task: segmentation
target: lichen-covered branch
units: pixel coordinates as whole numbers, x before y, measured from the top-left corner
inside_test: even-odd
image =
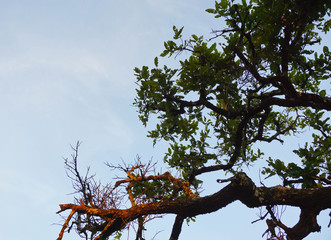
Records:
[[[173,240],[180,232],[180,222],[186,218],[217,211],[231,203],[238,200],[250,208],[274,205],[285,205],[299,207],[301,210],[300,221],[292,228],[288,227],[284,229],[288,236],[294,236],[290,239],[301,239],[311,232],[318,231],[319,227],[316,221],[316,217],[320,211],[331,207],[331,187],[320,189],[295,189],[278,186],[269,188],[265,187],[256,187],[252,180],[244,173],[239,173],[230,179],[229,184],[214,194],[204,197],[196,198],[172,199],[174,200],[164,199],[159,201],[140,204],[124,209],[102,209],[87,205],[82,202],[79,204],[64,204],[60,205],[61,210],[58,213],[68,210],[72,211],[66,222],[67,224],[73,214],[83,214],[98,217],[108,223],[99,235],[108,236],[125,227],[126,225],[142,216],[166,214],[176,214],[177,218],[174,225],[173,236]],[[58,240],[62,238],[63,232],[62,230]]]
[[[133,164],[115,166],[108,164],[115,176],[119,170],[125,177],[116,177],[114,183],[100,184],[88,173],[81,175],[77,166],[78,143],[71,160],[64,161],[68,175],[72,180],[76,195],[74,204],[62,204],[59,213],[67,210],[71,212],[64,224],[59,237],[61,239],[65,230],[74,227],[79,234],[86,237],[88,232],[91,239],[103,239],[136,225],[136,240],[144,238],[144,224],[151,219],[167,214],[176,215],[170,239],[178,240],[184,220],[201,214],[212,213],[238,200],[250,208],[260,207],[268,211],[260,220],[266,220],[267,228],[266,235],[272,239],[300,240],[312,232],[321,230],[316,218],[320,211],[331,208],[331,167],[330,163],[331,129],[329,113],[331,106],[330,89],[326,87],[331,77],[331,52],[328,46],[315,48],[316,43],[322,43],[320,33],[330,31],[331,25],[326,16],[330,11],[331,4],[326,0],[239,1],[215,1],[215,8],[205,10],[226,22],[226,28],[212,31],[216,35],[208,40],[193,34],[188,40],[182,39],[183,28],[173,27],[174,35],[173,40],[166,41],[161,57],[177,55],[187,52],[172,68],[164,65],[160,68],[158,58],[153,59],[155,67],[144,66],[135,68],[137,94],[134,103],[138,110],[139,118],[145,126],[152,117],[155,127],[148,132],[148,136],[156,143],[160,140],[170,143],[164,158],[166,164],[177,171],[175,176],[170,170],[159,173],[151,162],[144,164],[139,160]],[[198,176],[220,170],[225,174],[232,174],[231,179],[219,180],[220,190],[211,195],[201,196],[200,189],[208,186]],[[248,167],[253,174],[256,160],[263,169],[256,169],[255,174],[260,173],[266,178],[276,176],[282,180],[284,186],[259,187],[242,171]],[[293,226],[286,226],[274,210],[281,206],[298,207],[301,211],[298,222]],[[272,149],[275,141],[282,143],[284,147],[296,155],[296,159],[290,162],[286,159],[277,159],[273,152],[260,150],[261,142],[268,143]],[[286,145],[289,137],[301,137],[305,142],[300,146]]]

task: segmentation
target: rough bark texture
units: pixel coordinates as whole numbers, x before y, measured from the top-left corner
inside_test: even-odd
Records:
[[[279,223],[278,226],[282,228],[288,236],[288,240],[294,240],[301,239],[308,235],[309,233],[319,231],[321,227],[317,224],[316,217],[321,210],[331,208],[331,187],[311,189],[294,189],[285,187],[277,186],[269,188],[265,187],[256,187],[252,180],[244,173],[239,173],[229,180],[230,184],[214,194],[199,198],[192,198],[177,200],[163,200],[158,202],[148,203],[137,205],[127,209],[103,209],[97,208],[83,204],[82,201],[80,205],[72,204],[66,204],[60,205],[60,212],[70,209],[73,213],[68,216],[68,222],[74,213],[84,214],[88,214],[102,218],[108,223],[104,228],[98,239],[102,239],[123,228],[129,223],[142,216],[164,214],[175,214],[177,215],[170,240],[178,239],[183,219],[203,214],[214,212],[237,200],[241,201],[242,203],[251,208],[263,206],[285,205],[299,207],[301,210],[300,220],[294,227],[288,228]],[[58,239],[62,239],[64,228],[63,228]]]

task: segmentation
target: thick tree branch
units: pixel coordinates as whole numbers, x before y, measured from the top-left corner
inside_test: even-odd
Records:
[[[316,109],[326,110],[330,111],[331,109],[331,98],[324,97],[324,98],[321,97],[315,94],[310,94],[298,93],[297,97],[293,98],[283,99],[274,97],[266,100],[267,102],[264,104],[269,105],[273,105],[285,107],[310,107]]]
[[[239,58],[244,64],[249,72],[253,75],[255,79],[262,82],[263,80],[263,78],[259,73],[256,67],[256,66],[249,62],[249,61],[240,50],[239,48],[235,46],[233,49],[236,54]]]
[[[170,200],[165,200],[137,205],[127,209],[102,209],[84,205],[82,201],[80,205],[72,204],[66,204],[60,205],[61,210],[58,212],[62,212],[69,209],[80,214],[87,214],[99,217],[109,223],[99,236],[105,237],[125,227],[126,224],[135,220],[141,216],[160,214],[175,214],[181,216],[175,221],[176,229],[179,227],[180,219],[199,215],[214,212],[237,200],[241,201],[242,203],[251,208],[263,206],[278,205],[284,205],[300,207],[303,210],[298,224],[289,230],[289,234],[295,236],[295,240],[304,235],[319,230],[315,217],[321,210],[331,208],[331,187],[312,189],[295,189],[278,186],[269,188],[265,187],[256,187],[252,180],[244,173],[239,173],[229,180],[232,182],[216,193],[205,197]],[[304,227],[306,227],[305,233],[300,233]],[[70,220],[72,214],[70,214],[66,222]],[[60,233],[58,240],[63,239]]]
[[[184,217],[180,215],[177,215],[175,219],[174,225],[173,226],[171,235],[169,240],[176,240],[178,239],[181,232],[182,226],[184,219]]]
[[[316,218],[320,211],[320,209],[315,210],[314,208],[301,208],[301,212],[299,221],[293,228],[285,229],[284,229],[287,235],[287,240],[299,240],[304,238],[312,232],[319,232],[321,228],[318,224]]]

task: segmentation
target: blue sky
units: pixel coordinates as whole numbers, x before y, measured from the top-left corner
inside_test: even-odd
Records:
[[[184,26],[185,34],[207,35],[214,29],[219,29],[223,25],[203,10],[214,6],[214,0],[140,0],[117,1],[107,0],[15,0],[7,1],[1,0],[0,5],[0,168],[0,184],[2,215],[0,222],[1,230],[1,238],[14,240],[29,239],[40,240],[57,238],[62,220],[55,212],[59,210],[58,204],[72,202],[73,198],[71,184],[64,171],[63,157],[70,157],[71,151],[70,144],[75,144],[78,140],[83,142],[80,151],[80,165],[83,171],[88,164],[104,181],[112,177],[104,165],[106,161],[116,163],[123,160],[128,162],[133,161],[138,153],[146,162],[150,159],[161,160],[166,145],[160,144],[153,148],[151,140],[146,138],[146,130],[138,120],[136,110],[132,105],[136,87],[133,68],[153,64],[153,59],[163,51],[163,41],[172,38],[172,25]],[[225,209],[215,213],[198,217],[196,223],[184,227],[181,239],[202,239],[208,235],[212,239],[248,239],[260,239],[266,227],[265,223],[249,224],[255,219],[259,209],[248,209],[239,203],[235,203]],[[158,230],[164,230],[155,239],[168,239],[172,224],[173,215],[147,225],[147,239],[151,239]],[[323,239],[331,232],[326,227],[328,220],[325,213],[321,223],[324,233],[314,235]],[[66,234],[64,239],[80,239],[74,234]]]

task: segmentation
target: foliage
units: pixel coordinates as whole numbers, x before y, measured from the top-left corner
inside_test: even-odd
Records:
[[[101,229],[98,239],[105,239],[114,233],[118,234],[135,220],[138,225],[137,239],[142,239],[143,223],[155,215],[170,213],[177,215],[170,239],[178,239],[183,221],[193,221],[197,215],[215,211],[238,199],[248,207],[266,207],[266,214],[260,219],[271,218],[266,220],[268,228],[268,239],[301,239],[313,232],[321,230],[315,218],[321,210],[330,208],[331,162],[330,158],[331,138],[330,112],[331,102],[329,89],[331,69],[331,52],[327,46],[320,46],[322,33],[328,33],[331,26],[330,14],[331,2],[319,0],[243,0],[240,4],[230,0],[215,1],[215,7],[205,10],[216,18],[223,19],[226,25],[223,29],[213,31],[209,39],[194,34],[187,40],[183,39],[184,28],[173,27],[174,34],[173,39],[165,42],[161,58],[156,57],[152,68],[145,66],[134,69],[138,87],[134,104],[138,110],[140,120],[145,126],[151,122],[156,124],[147,134],[156,143],[161,140],[169,142],[169,148],[163,160],[170,166],[180,171],[179,177],[174,177],[168,172],[159,174],[151,163],[145,165],[140,163],[110,168],[125,171],[126,177],[107,187],[109,199],[116,200],[116,205],[106,200],[104,208],[95,202],[84,202],[90,179],[80,180],[80,174],[75,169],[76,160],[70,165],[83,202],[75,205],[61,205],[61,211],[71,209],[72,213],[67,219],[66,224],[75,212],[86,214],[85,227],[77,227],[82,231],[91,228],[90,216],[97,216],[99,220],[92,223],[93,229]],[[293,151],[302,162],[268,156],[259,148],[260,143],[280,142],[286,146],[286,141],[294,136],[307,138],[307,142]],[[199,196],[199,189],[202,185],[199,175],[221,170],[232,175],[230,179],[217,181],[231,183],[213,195],[204,197]],[[256,161],[266,161],[261,173],[267,178],[277,176],[282,180],[283,186],[258,188],[243,171],[252,167]],[[286,227],[274,213],[277,205],[287,205],[299,207],[301,211],[299,222],[292,228]],[[163,57],[174,57],[177,62],[177,67],[160,66]],[[118,206],[125,197],[129,198],[131,206],[120,211]],[[310,204],[315,201],[319,201],[319,207]]]
[[[241,5],[224,0],[215,3],[215,8],[206,10],[217,18],[224,17],[227,26],[224,30],[213,31],[214,36],[206,40],[193,34],[190,40],[182,40],[182,30],[175,27],[173,40],[165,42],[165,49],[161,56],[177,56],[183,52],[191,52],[190,57],[179,61],[178,68],[159,67],[159,60],[155,58],[155,68],[150,69],[146,66],[135,69],[139,87],[135,104],[139,110],[141,120],[146,126],[151,114],[156,115],[158,119],[155,129],[148,132],[150,137],[154,139],[154,143],[162,139],[170,142],[170,148],[164,159],[172,167],[179,167],[187,177],[207,164],[226,164],[225,170],[233,170],[235,164],[240,171],[243,164],[249,164],[261,158],[263,152],[254,145],[259,142],[283,141],[284,136],[298,135],[308,129],[313,128],[312,134],[313,142],[293,151],[302,159],[302,167],[295,163],[289,163],[287,167],[281,160],[269,158],[268,167],[262,172],[270,176],[277,174],[288,184],[293,179],[304,182],[303,187],[314,187],[327,184],[326,177],[330,175],[329,151],[330,147],[330,132],[329,117],[324,117],[324,110],[330,110],[330,102],[325,88],[330,76],[330,52],[327,46],[323,46],[323,52],[319,54],[312,48],[321,41],[320,31],[329,32],[330,20],[324,21],[330,4],[323,1],[253,1],[249,4],[244,0]]]

